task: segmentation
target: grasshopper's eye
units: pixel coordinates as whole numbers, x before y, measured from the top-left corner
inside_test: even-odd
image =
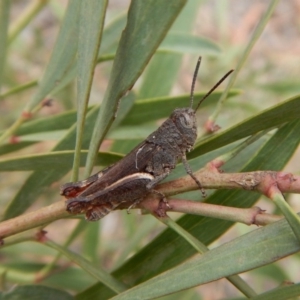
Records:
[[[186,128],[192,128],[194,125],[194,121],[189,114],[185,113],[180,116],[180,121],[182,125]]]

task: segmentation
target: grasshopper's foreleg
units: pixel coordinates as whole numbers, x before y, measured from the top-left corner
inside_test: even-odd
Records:
[[[204,198],[206,195],[205,191],[200,182],[193,173],[193,171],[191,169],[190,165],[188,163],[185,153],[182,156],[182,161],[185,169],[188,175],[190,175],[190,176],[196,183],[201,191],[201,192]]]

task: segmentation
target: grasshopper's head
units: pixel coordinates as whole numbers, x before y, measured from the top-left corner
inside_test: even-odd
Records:
[[[170,117],[176,126],[176,127],[182,135],[190,148],[193,146],[197,137],[197,124],[196,120],[195,111],[191,108],[182,108],[180,109],[175,109]]]
[[[193,107],[194,89],[197,76],[201,61],[201,57],[199,57],[194,73],[191,89],[190,98],[190,107],[188,108],[175,109],[170,118],[175,124],[178,130],[182,135],[186,142],[187,150],[190,150],[193,146],[196,140],[197,136],[197,131],[196,112],[202,102],[222,83],[233,70],[230,71],[217,82],[204,97],[201,98],[194,111]]]

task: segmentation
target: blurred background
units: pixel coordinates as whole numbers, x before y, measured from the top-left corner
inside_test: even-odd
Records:
[[[300,93],[300,0],[280,1],[280,2],[239,75],[235,87],[243,92],[238,96],[228,99],[216,121],[221,128],[226,128],[264,109]],[[175,82],[169,94],[178,95],[189,92],[195,64],[198,56],[202,54],[202,62],[196,86],[196,91],[207,91],[229,70],[235,68],[241,53],[245,48],[254,29],[268,5],[269,1],[210,0],[206,1],[191,0],[185,10],[193,10],[193,21],[188,30],[192,34],[206,38],[215,43],[221,50],[217,55],[189,53],[185,54]],[[11,125],[26,105],[44,71],[53,49],[67,2],[62,0],[44,1],[45,5],[23,30],[10,42],[0,98],[0,125],[1,131]],[[101,226],[102,241],[97,254],[103,265],[108,269],[117,264],[129,233],[133,232],[135,226],[141,222],[150,229],[136,246],[137,250],[155,237],[164,228],[149,216],[139,216],[134,210],[129,217],[125,212],[116,211],[99,223],[87,225],[95,228]],[[299,255],[294,255],[269,266],[241,275],[250,283],[262,290],[274,288],[282,278],[288,278],[292,281],[300,281],[299,264]],[[50,261],[54,252],[37,244],[23,243],[4,250],[0,257],[0,261],[12,264],[20,264],[30,261],[37,263],[30,271],[38,270],[40,266]],[[51,107],[45,107],[39,112],[38,117],[53,115],[76,107],[76,83],[73,81],[53,96],[53,103]],[[28,172],[0,172],[1,204],[4,208],[28,176]],[[218,299],[239,297],[237,290],[223,279],[197,288],[199,292],[199,299]],[[112,62],[107,60],[96,67],[90,102],[92,104],[99,104],[105,92],[109,78]],[[60,220],[47,227],[49,234],[58,242],[62,242],[76,225],[76,220]],[[48,152],[65,132],[56,132],[40,142],[21,150],[21,154]],[[59,187],[63,181],[52,185],[29,210],[33,210],[60,200]],[[110,0],[106,20],[106,25],[127,11],[130,1]],[[19,17],[34,1],[16,0],[11,2],[10,31],[12,33]],[[225,235],[209,247],[214,247],[256,228],[238,224],[230,229]],[[299,175],[299,150],[284,170]],[[199,127],[203,124],[214,108],[209,107],[199,111]],[[276,212],[275,206],[270,201],[262,199],[257,205],[269,212]],[[300,210],[299,195],[290,195],[289,201],[296,211]],[[94,283],[94,279],[82,277],[82,286],[69,288],[82,290]],[[29,83],[28,88],[17,94],[10,96],[8,92],[15,87]],[[73,249],[84,251],[86,237],[73,244]],[[70,272],[68,260],[61,259],[61,266]],[[142,84],[143,76],[133,88],[138,92]],[[109,141],[105,141],[101,150],[107,150],[110,145]],[[168,95],[155,90],[152,97]],[[59,280],[50,278],[47,283],[56,285]],[[20,282],[25,281],[22,274],[16,273],[20,278]],[[74,268],[74,272],[81,276],[80,270]],[[126,218],[135,219],[129,222]],[[64,181],[69,180],[69,174]],[[199,7],[194,11],[195,6]]]

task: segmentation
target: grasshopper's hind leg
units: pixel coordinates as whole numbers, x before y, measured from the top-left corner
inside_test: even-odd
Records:
[[[75,198],[67,200],[66,204],[66,208],[69,213],[74,214],[78,214],[85,213],[85,219],[88,221],[96,221],[102,218],[108,214],[113,210],[119,205],[119,203],[115,204],[117,203],[108,202],[97,205],[93,205],[88,201],[81,201]]]
[[[112,204],[114,203],[108,202],[107,203],[99,205],[92,206],[89,210],[86,211],[85,218],[88,221],[97,221],[105,216],[115,209],[118,205],[116,205]]]

